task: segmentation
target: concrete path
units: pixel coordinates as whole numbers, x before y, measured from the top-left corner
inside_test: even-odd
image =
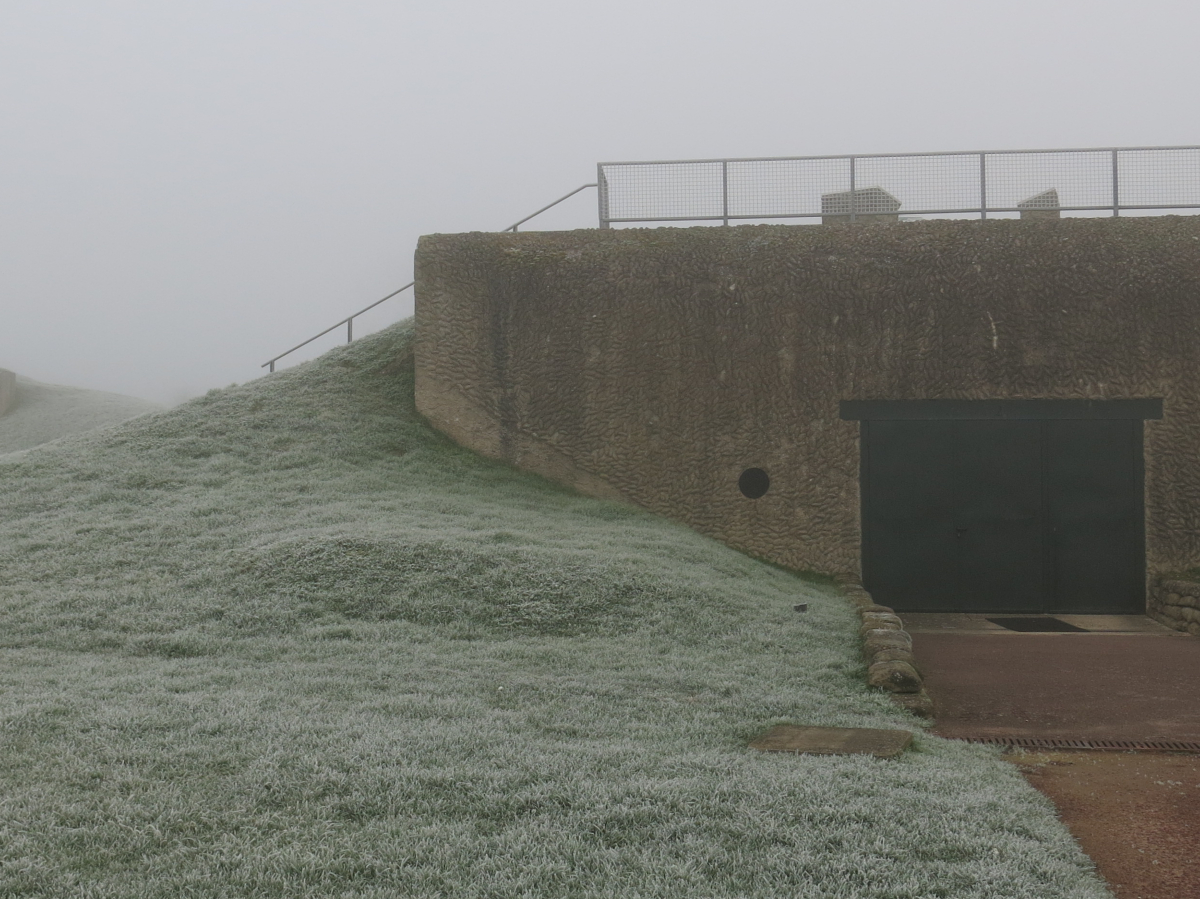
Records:
[[[935,732],[946,737],[1200,742],[1200,638],[1173,632],[1145,617],[1057,616],[1087,632],[1020,634],[989,622],[982,615],[906,615],[902,617],[913,638],[914,651],[935,706]],[[1039,753],[1017,750],[1008,755],[1032,784],[1053,800],[1058,812],[1119,898],[1181,898],[1200,896],[1200,817],[1195,804],[1200,795],[1200,758],[1199,754],[1060,751]]]
[[[1089,630],[1084,633],[1019,633],[988,623],[984,616],[904,614],[905,627],[912,635],[914,652],[934,704],[935,734],[959,738],[1050,738],[1137,741],[1200,741],[1200,638],[1171,631],[1144,617],[1102,616],[1062,616],[1058,618]]]

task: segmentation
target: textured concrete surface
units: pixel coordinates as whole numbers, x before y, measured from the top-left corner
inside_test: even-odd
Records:
[[[885,226],[750,226],[723,228],[597,230],[549,233],[432,235],[422,238],[416,255],[417,404],[434,425],[463,444],[595,495],[632,501],[761,557],[801,570],[858,572],[860,551],[858,422],[839,420],[838,401],[878,399],[1163,399],[1164,419],[1145,423],[1146,547],[1149,572],[1185,571],[1200,563],[1200,275],[1200,216],[1147,218],[917,222]],[[769,473],[770,490],[751,500],[737,489],[741,473],[756,466]]]
[[[1169,631],[1134,633],[971,633],[923,630],[911,623],[914,656],[934,705],[935,733],[949,738],[1049,738],[1142,741],[1200,741],[1200,638]]]
[[[1187,578],[1175,578],[1165,577],[1152,580],[1148,598],[1148,612],[1160,621],[1177,630],[1200,636],[1200,581],[1195,576]]]

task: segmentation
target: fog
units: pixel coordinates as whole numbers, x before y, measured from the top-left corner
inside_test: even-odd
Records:
[[[415,241],[423,233],[499,230],[595,176],[596,161],[1200,143],[1195,113],[1200,5],[1187,3],[1035,2],[602,2],[220,2],[69,2],[5,0],[0,18],[0,366],[41,381],[119,392],[167,403],[263,375],[261,363],[411,280]],[[595,192],[588,189],[527,227],[595,227]],[[412,313],[411,290],[355,322],[358,335]],[[287,359],[289,365],[345,339],[340,330]]]

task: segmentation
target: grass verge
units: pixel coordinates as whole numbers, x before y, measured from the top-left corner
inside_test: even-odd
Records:
[[[300,367],[127,423],[0,460],[0,892],[8,895],[1103,896],[1106,890],[1047,802],[992,751],[924,736],[899,760],[771,755],[746,750],[749,737],[777,722],[918,729],[919,724],[864,685],[853,612],[828,582],[783,572],[638,510],[584,498],[458,449],[429,429],[413,409],[410,325],[402,324]]]
[[[0,454],[19,452],[65,436],[119,423],[139,415],[163,409],[159,405],[142,399],[111,393],[42,383],[17,376],[17,401],[12,410],[0,418]]]

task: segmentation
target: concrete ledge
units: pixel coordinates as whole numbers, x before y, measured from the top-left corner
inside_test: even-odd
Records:
[[[868,662],[868,684],[891,693],[892,700],[920,717],[932,717],[933,705],[913,656],[910,636],[903,628],[903,622],[892,609],[876,604],[857,575],[843,574],[834,578],[858,613],[861,620],[860,635],[863,639],[863,650]]]
[[[0,369],[0,416],[4,415],[12,409],[16,402],[16,376],[12,371],[5,369]]]

